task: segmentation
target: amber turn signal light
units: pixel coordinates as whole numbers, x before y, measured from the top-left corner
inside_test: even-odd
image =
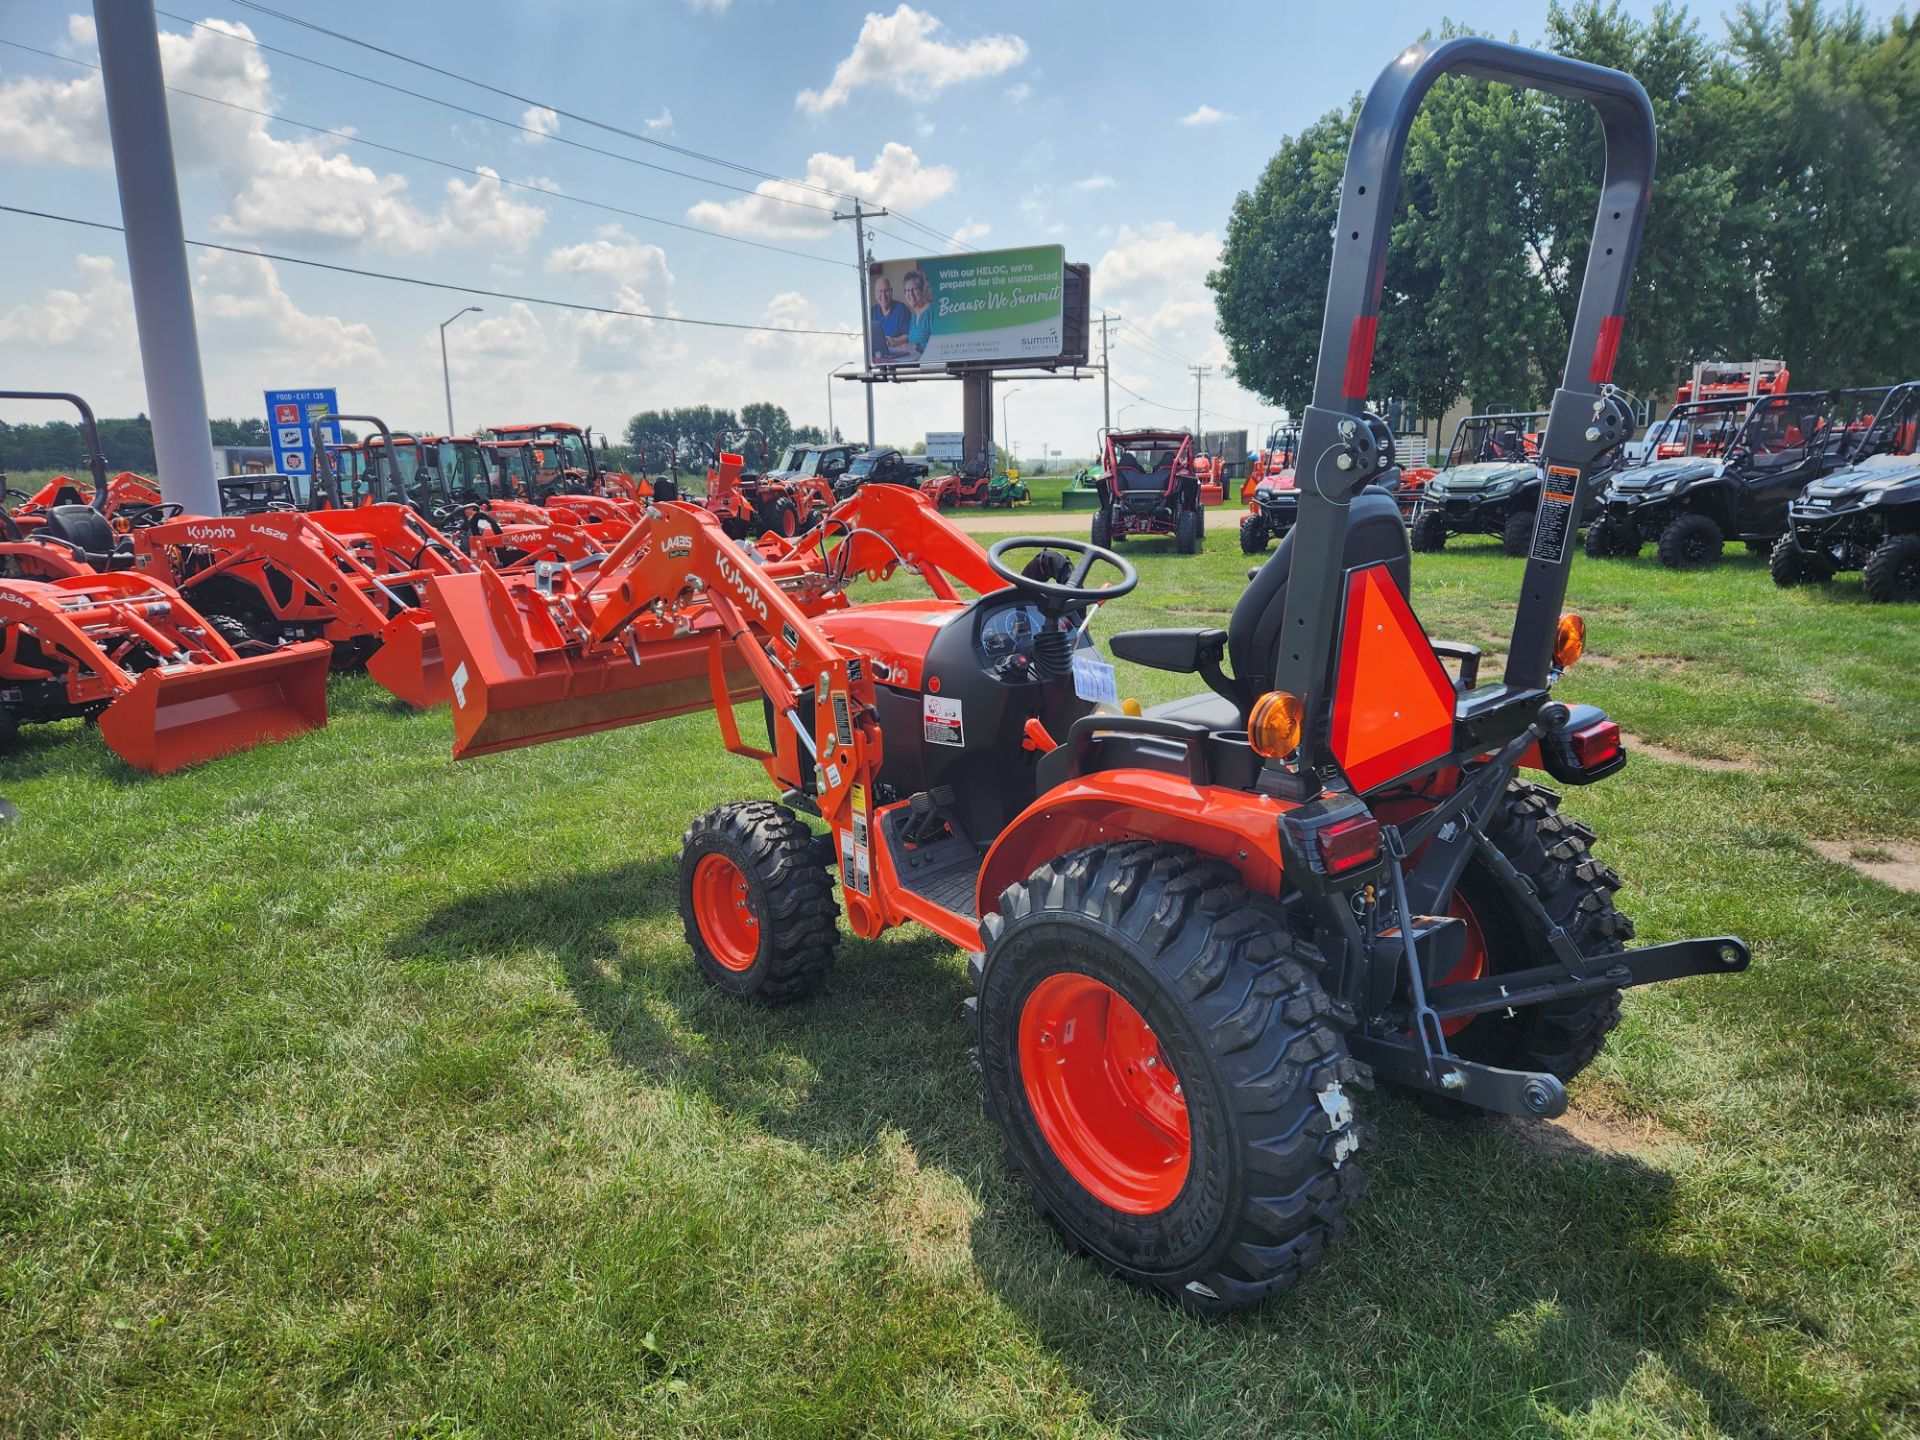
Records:
[[[1298,747],[1301,739],[1304,709],[1300,698],[1287,692],[1275,691],[1264,694],[1255,702],[1249,717],[1248,728],[1249,742],[1253,750],[1264,757],[1278,759],[1293,753]]]
[[[1553,654],[1554,665],[1558,668],[1564,670],[1580,659],[1584,653],[1586,640],[1586,629],[1583,619],[1576,613],[1569,612],[1561,617],[1558,624]]]

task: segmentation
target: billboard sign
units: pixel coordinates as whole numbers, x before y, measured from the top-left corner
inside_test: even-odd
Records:
[[[1066,346],[1064,247],[1053,245],[880,262],[870,266],[868,294],[873,364],[877,367],[1044,361],[1061,355]]]
[[[275,470],[293,477],[306,477],[313,473],[311,421],[339,413],[336,389],[329,388],[264,392]],[[327,439],[332,443],[340,442],[340,428],[336,422],[326,426]]]

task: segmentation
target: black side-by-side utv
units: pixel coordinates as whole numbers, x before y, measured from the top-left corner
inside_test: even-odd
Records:
[[[1920,601],[1920,455],[1915,454],[1916,431],[1920,431],[1920,382],[1906,382],[1889,392],[1856,449],[1862,457],[1810,484],[1788,508],[1787,529],[1771,551],[1769,565],[1774,582],[1783,587],[1829,580],[1838,572],[1861,570],[1866,598],[1879,603]]]

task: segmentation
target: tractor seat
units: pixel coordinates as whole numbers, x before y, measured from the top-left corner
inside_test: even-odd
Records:
[[[46,519],[36,538],[62,542],[95,569],[106,570],[112,566],[117,540],[110,523],[88,504],[65,503],[52,506],[46,512]]]
[[[1109,638],[1109,649],[1119,658],[1178,673],[1198,673],[1208,681],[1209,691],[1151,707],[1143,713],[1151,717],[1186,721],[1217,730],[1242,729],[1253,700],[1273,688],[1296,530],[1283,537],[1275,551],[1253,575],[1234,608],[1227,629],[1144,630],[1118,633]],[[1370,485],[1352,500],[1343,561],[1347,570],[1383,562],[1404,596],[1409,591],[1410,549],[1401,510],[1391,492]],[[1233,668],[1230,676],[1221,671],[1223,655]]]

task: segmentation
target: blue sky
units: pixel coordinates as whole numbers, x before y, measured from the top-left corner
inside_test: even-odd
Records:
[[[1055,242],[1094,267],[1095,301],[1127,316],[1113,354],[1116,423],[1191,423],[1190,362],[1210,363],[1207,426],[1263,425],[1273,413],[1218,374],[1225,357],[1203,284],[1235,193],[1252,182],[1279,140],[1364,87],[1397,49],[1445,16],[1495,34],[1537,40],[1545,8],[1499,0],[1448,4],[1008,4],[929,0],[917,7],[760,0],[522,3],[279,0],[277,8],[467,76],[451,81],[223,0],[162,0],[162,7],[218,30],[161,18],[170,84],[518,182],[453,171],[181,96],[170,103],[189,236],[499,291],[791,329],[858,328],[856,274],[848,230],[807,205],[833,203],[816,191],[782,186],[756,198],[759,177],[626,140],[480,90],[472,80],[773,174],[866,194],[975,247]],[[442,421],[437,324],[468,302],[484,307],[449,330],[458,424],[571,417],[611,431],[644,406],[776,399],[801,421],[825,421],[828,369],[858,354],[857,342],[826,336],[708,330],[432,292],[229,254],[193,253],[209,400],[215,413],[260,414],[262,388],[336,385],[344,406],[422,428]],[[144,407],[120,237],[0,214],[0,347],[11,379],[86,393],[104,414]],[[119,215],[94,72],[0,44],[0,190],[8,204],[109,221]],[[1088,454],[1100,416],[1099,383],[1017,382],[1008,406],[1015,444]],[[0,39],[95,60],[86,6],[6,0]],[[902,443],[959,424],[957,385],[883,387],[877,399],[881,437]],[[880,258],[952,248],[891,219],[873,244]],[[576,204],[581,198],[802,253],[775,253]],[[565,146],[573,140],[693,174],[685,179]],[[835,386],[835,420],[852,432],[861,405],[856,386]],[[344,76],[258,49],[235,34],[354,72]],[[454,113],[438,98],[554,138]]]

